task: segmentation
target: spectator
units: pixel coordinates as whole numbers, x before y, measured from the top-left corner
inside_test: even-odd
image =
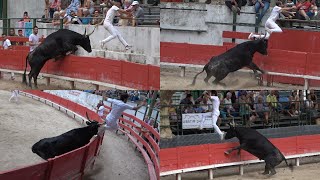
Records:
[[[24,37],[23,34],[23,32],[20,28],[18,31],[18,36],[20,37]],[[23,42],[18,42],[18,45],[22,46],[26,44]]]
[[[270,109],[277,111],[277,107],[278,103],[275,93],[274,89],[273,91],[272,89],[271,92],[267,97],[267,102]]]
[[[133,20],[132,24],[133,26],[142,25],[143,23],[144,14],[144,10],[139,6],[139,2],[137,1],[133,1],[132,6],[132,12]]]
[[[133,7],[132,6],[132,0],[124,0],[124,2],[123,9],[128,12],[131,12]],[[119,26],[128,26],[129,22],[128,16],[125,14],[122,15],[124,18],[119,19],[119,23],[118,21]]]
[[[313,109],[314,108],[314,104],[311,98],[311,94],[308,94],[307,97],[307,99],[305,103],[306,103],[306,107],[309,109]]]
[[[296,9],[298,13],[296,13],[298,19],[305,20],[310,20],[310,18],[307,14],[311,8],[311,4],[312,5],[309,0],[300,0],[296,5]],[[310,13],[309,13],[310,15],[312,14]]]
[[[39,41],[42,41],[44,37],[43,35],[40,40],[38,33],[38,28],[39,27],[35,26],[34,25],[33,32],[29,37],[29,41],[30,51],[31,53],[41,42]]]
[[[28,12],[24,12],[22,20],[21,18],[20,21],[26,22],[30,22],[30,19],[28,15]]]
[[[66,13],[67,15],[71,15],[71,12],[78,12],[78,10],[80,6],[80,1],[78,0],[72,0],[70,4],[66,9]]]
[[[311,7],[307,13],[306,13],[310,19],[316,16],[318,12],[318,10],[315,0],[311,0]]]
[[[80,19],[83,25],[84,24],[90,24],[91,22],[91,17],[90,13],[88,9],[84,9],[83,12],[83,14],[84,16],[80,18]]]
[[[60,18],[63,19],[63,24],[65,24],[66,25],[71,23],[72,16],[71,18],[71,16],[67,14],[65,10],[61,10],[60,13]]]
[[[181,107],[182,108],[182,112],[185,113],[192,113],[193,111],[193,102],[190,100],[192,100],[192,96],[191,94],[187,94],[186,96],[187,97],[183,99],[180,103],[182,105],[186,105]]]
[[[102,120],[103,118],[105,109],[104,105],[103,100],[100,100],[98,104],[97,105],[96,110],[98,111],[96,111],[98,115]]]
[[[70,13],[71,19],[71,23],[74,24],[82,24],[82,23],[74,11],[71,11],[71,15]]]
[[[265,122],[268,126],[269,123],[269,119],[268,121],[269,115],[269,109],[264,106],[264,101],[262,96],[260,95],[258,95],[257,98],[257,102],[254,106],[254,107],[256,114],[259,118],[264,118]]]
[[[50,18],[49,11],[50,6],[50,2],[49,1],[51,0],[45,0],[45,3],[44,14],[43,18]]]
[[[88,10],[90,15],[92,15],[94,12],[94,2],[91,0],[84,0],[83,6],[82,7],[78,9],[78,16],[81,17],[83,16],[84,12],[82,11],[87,10]]]
[[[60,25],[61,22],[60,17],[60,12],[56,11],[57,12],[54,12],[53,16],[52,23],[55,27],[55,25]]]
[[[103,19],[100,15],[98,10],[95,10],[93,16],[92,20],[91,21],[91,25],[103,24],[101,23],[103,23]]]
[[[248,2],[245,0],[225,0],[225,3],[228,8],[235,13],[238,13],[236,14],[240,15],[241,6],[243,6]]]
[[[317,96],[314,92],[313,88],[311,91],[310,89],[310,94],[312,102],[313,100],[314,108],[317,109],[318,109]]]
[[[113,2],[114,4],[108,11],[105,18],[103,26],[110,34],[107,38],[101,41],[100,42],[101,48],[103,49],[105,44],[113,39],[118,38],[125,48],[127,50],[131,49],[133,47],[127,43],[124,39],[120,33],[113,25],[113,20],[116,14],[116,13],[125,14],[129,15],[130,13],[122,9],[120,9],[121,5],[121,2],[118,2],[121,0],[116,0],[118,1]],[[124,18],[121,16],[120,14],[120,18]]]
[[[15,29],[14,28],[10,28],[9,32],[9,36],[17,36],[15,33]],[[15,46],[16,44],[17,46],[17,42],[13,41],[12,40],[11,45]]]
[[[3,44],[2,45],[4,50],[12,49],[12,45],[10,41],[7,37],[6,34],[2,34],[2,38]],[[12,80],[16,79],[14,78],[14,74],[15,73],[11,72],[11,80]]]
[[[57,12],[61,11],[61,0],[52,0],[50,1],[49,10],[50,18],[54,18],[54,13]]]
[[[225,109],[227,112],[227,116],[232,116],[231,113],[234,112],[235,112],[235,110],[232,105],[231,96],[232,96],[231,92],[229,92],[226,94],[226,98],[224,98],[224,101]]]
[[[263,17],[268,10],[270,6],[270,0],[258,0],[255,4],[255,9],[257,21],[256,22],[257,24],[261,24],[260,23]],[[261,12],[262,13],[259,13],[260,9],[262,9]]]

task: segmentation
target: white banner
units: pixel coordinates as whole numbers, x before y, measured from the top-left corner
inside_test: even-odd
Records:
[[[186,114],[182,114],[182,129],[196,129],[200,128],[201,120],[202,122],[202,117],[205,116],[205,119],[203,124],[203,128],[213,128],[212,113],[210,112],[206,113],[198,113]]]

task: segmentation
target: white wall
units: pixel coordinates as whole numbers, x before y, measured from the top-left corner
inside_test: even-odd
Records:
[[[44,13],[45,4],[44,0],[8,0],[8,17],[13,18],[22,18],[25,11],[27,11],[30,18],[41,18]]]
[[[232,25],[224,25],[210,24],[210,22],[232,23],[233,19],[233,15],[229,9],[224,5],[209,5],[202,3],[162,3],[161,15],[160,19],[161,25],[161,41],[170,42],[176,42],[198,44],[218,45],[222,45],[223,40],[222,37],[222,31],[232,31]],[[237,16],[237,23],[248,23],[255,24],[255,14],[242,14],[239,16]],[[237,26],[237,31],[244,32],[254,32],[254,27]],[[241,11],[248,12],[254,12],[254,6],[244,6]],[[263,24],[269,16],[270,12],[272,8],[269,8],[269,11],[265,15],[263,19],[262,24]],[[260,28],[259,30],[264,32],[264,28]],[[194,9],[192,10],[180,10],[182,9]],[[164,9],[166,8],[176,8],[174,9]]]

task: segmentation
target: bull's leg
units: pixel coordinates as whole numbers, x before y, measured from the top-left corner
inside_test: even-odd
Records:
[[[35,89],[38,89],[37,83],[37,79],[38,75],[34,75],[33,77],[34,81]]]
[[[212,75],[207,73],[207,75],[205,79],[204,80],[207,85],[210,85],[208,81],[212,76]]]
[[[226,70],[221,69],[217,72],[216,72],[214,76],[215,76],[215,80],[211,83],[215,84],[219,84],[223,86],[227,86],[225,85],[227,84],[219,82],[224,79],[228,74],[229,72]]]
[[[262,70],[254,63],[252,61],[249,65],[249,69],[250,68],[254,71],[255,75],[257,71],[259,71],[263,74],[266,72]]]
[[[29,87],[32,88],[31,82],[32,80],[33,71],[31,70],[28,75],[29,83]]]
[[[271,171],[270,176],[277,174],[276,173],[275,168],[273,167],[271,167],[270,170]]]
[[[266,163],[265,167],[265,171],[261,174],[265,175],[269,174],[270,168],[269,169],[270,165]]]
[[[225,154],[229,155],[232,151],[237,150],[238,150],[238,152],[245,146],[244,142],[243,144],[240,144],[240,145],[230,149],[224,152]]]

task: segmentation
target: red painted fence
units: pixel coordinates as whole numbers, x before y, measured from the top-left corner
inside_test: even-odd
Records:
[[[160,88],[160,66],[145,65],[123,61],[114,60],[96,57],[83,57],[70,55],[65,58],[55,62],[49,60],[40,72],[68,77],[103,82],[141,90],[158,89]],[[0,50],[0,68],[23,71],[26,63],[26,57],[28,53],[27,46],[14,46],[13,50]],[[28,70],[30,70],[29,65],[28,66]]]
[[[248,160],[253,160],[258,159],[245,151],[241,151],[240,156],[238,156],[236,150],[229,155],[225,155],[224,151],[236,146],[240,143],[221,143],[219,144],[208,144],[189,146],[184,146],[175,148],[171,148],[161,149],[160,154],[160,171],[163,172],[181,169],[188,168],[217,164],[236,162]],[[320,135],[319,134],[315,135],[307,135],[290,137],[282,138],[274,138],[269,140],[286,156],[289,155],[303,154],[307,153],[320,152]]]
[[[263,56],[257,53],[254,57],[254,61],[258,66],[267,71],[292,74],[316,76],[320,76],[320,65],[318,61],[320,53],[320,32],[310,32],[291,30],[287,30],[283,33],[275,33],[270,37],[268,49],[268,56]],[[160,46],[161,63],[162,62],[204,65],[209,61],[211,57],[216,56],[225,52],[232,47],[227,45],[221,46],[204,45],[180,43],[162,42],[161,41]],[[282,83],[298,84],[300,85],[304,84],[304,80],[300,78],[282,77],[276,77],[274,81]],[[311,80],[309,85],[319,85],[320,81]],[[301,36],[306,39],[304,41],[300,40]],[[290,43],[288,43],[288,39],[290,39]]]

